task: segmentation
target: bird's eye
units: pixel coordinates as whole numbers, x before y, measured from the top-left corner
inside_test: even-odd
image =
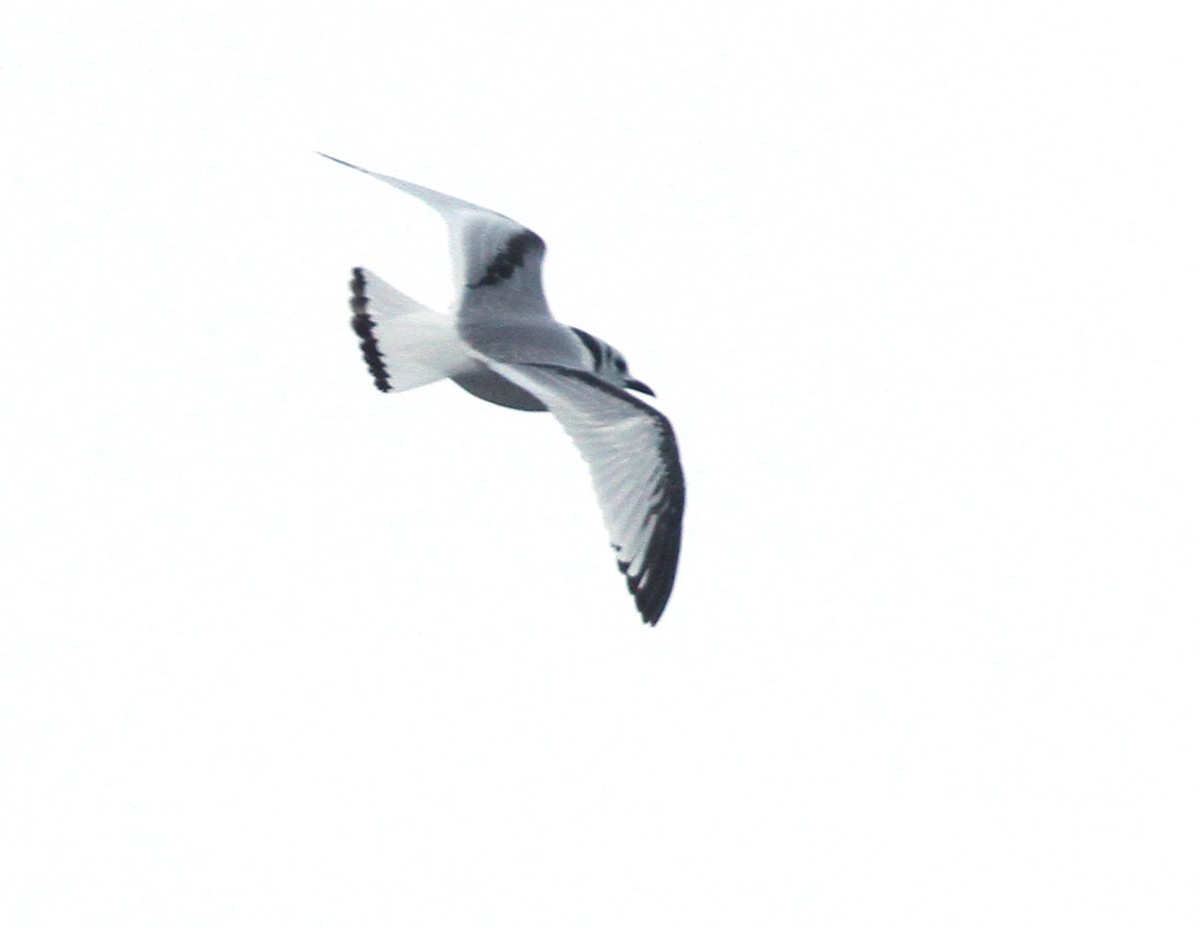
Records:
[[[619,372],[623,373],[627,372],[628,366],[626,361],[622,358],[617,358],[615,362],[615,366]]]

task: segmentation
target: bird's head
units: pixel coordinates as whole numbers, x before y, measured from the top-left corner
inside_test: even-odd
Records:
[[[653,390],[646,384],[632,377],[625,357],[617,350],[607,343],[580,329],[572,327],[581,344],[583,361],[603,380],[620,388],[639,392],[655,397]]]

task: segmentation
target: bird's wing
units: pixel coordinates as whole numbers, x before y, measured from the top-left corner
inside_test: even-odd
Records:
[[[458,314],[492,317],[501,314],[550,316],[542,288],[541,267],[546,245],[537,234],[511,219],[493,211],[424,187],[368,170],[324,154],[330,160],[367,174],[419,199],[437,211],[448,224]]]
[[[685,484],[674,432],[668,420],[654,408],[591,373],[557,365],[501,363],[484,359],[491,368],[541,400],[566,430],[587,462],[617,561],[644,621],[653,625],[662,614],[673,587],[679,555],[685,495]]]

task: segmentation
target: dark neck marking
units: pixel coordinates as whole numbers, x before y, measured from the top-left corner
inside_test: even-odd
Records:
[[[593,358],[593,370],[597,372],[601,370],[604,354],[603,347],[597,338],[589,333],[571,326],[571,330],[577,335]]]

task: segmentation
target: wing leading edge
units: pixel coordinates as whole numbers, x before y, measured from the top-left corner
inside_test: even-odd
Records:
[[[487,363],[490,367],[540,399],[572,438],[588,465],[617,562],[645,622],[654,625],[664,611],[673,587],[679,558],[685,495],[685,482],[674,432],[668,420],[659,411],[589,372],[557,365]]]
[[[550,316],[542,286],[541,267],[546,245],[537,234],[519,223],[497,212],[421,186],[366,169],[327,155],[322,155],[330,160],[374,177],[420,200],[438,212],[447,223],[457,299],[456,311],[461,315],[494,317],[498,314]]]

